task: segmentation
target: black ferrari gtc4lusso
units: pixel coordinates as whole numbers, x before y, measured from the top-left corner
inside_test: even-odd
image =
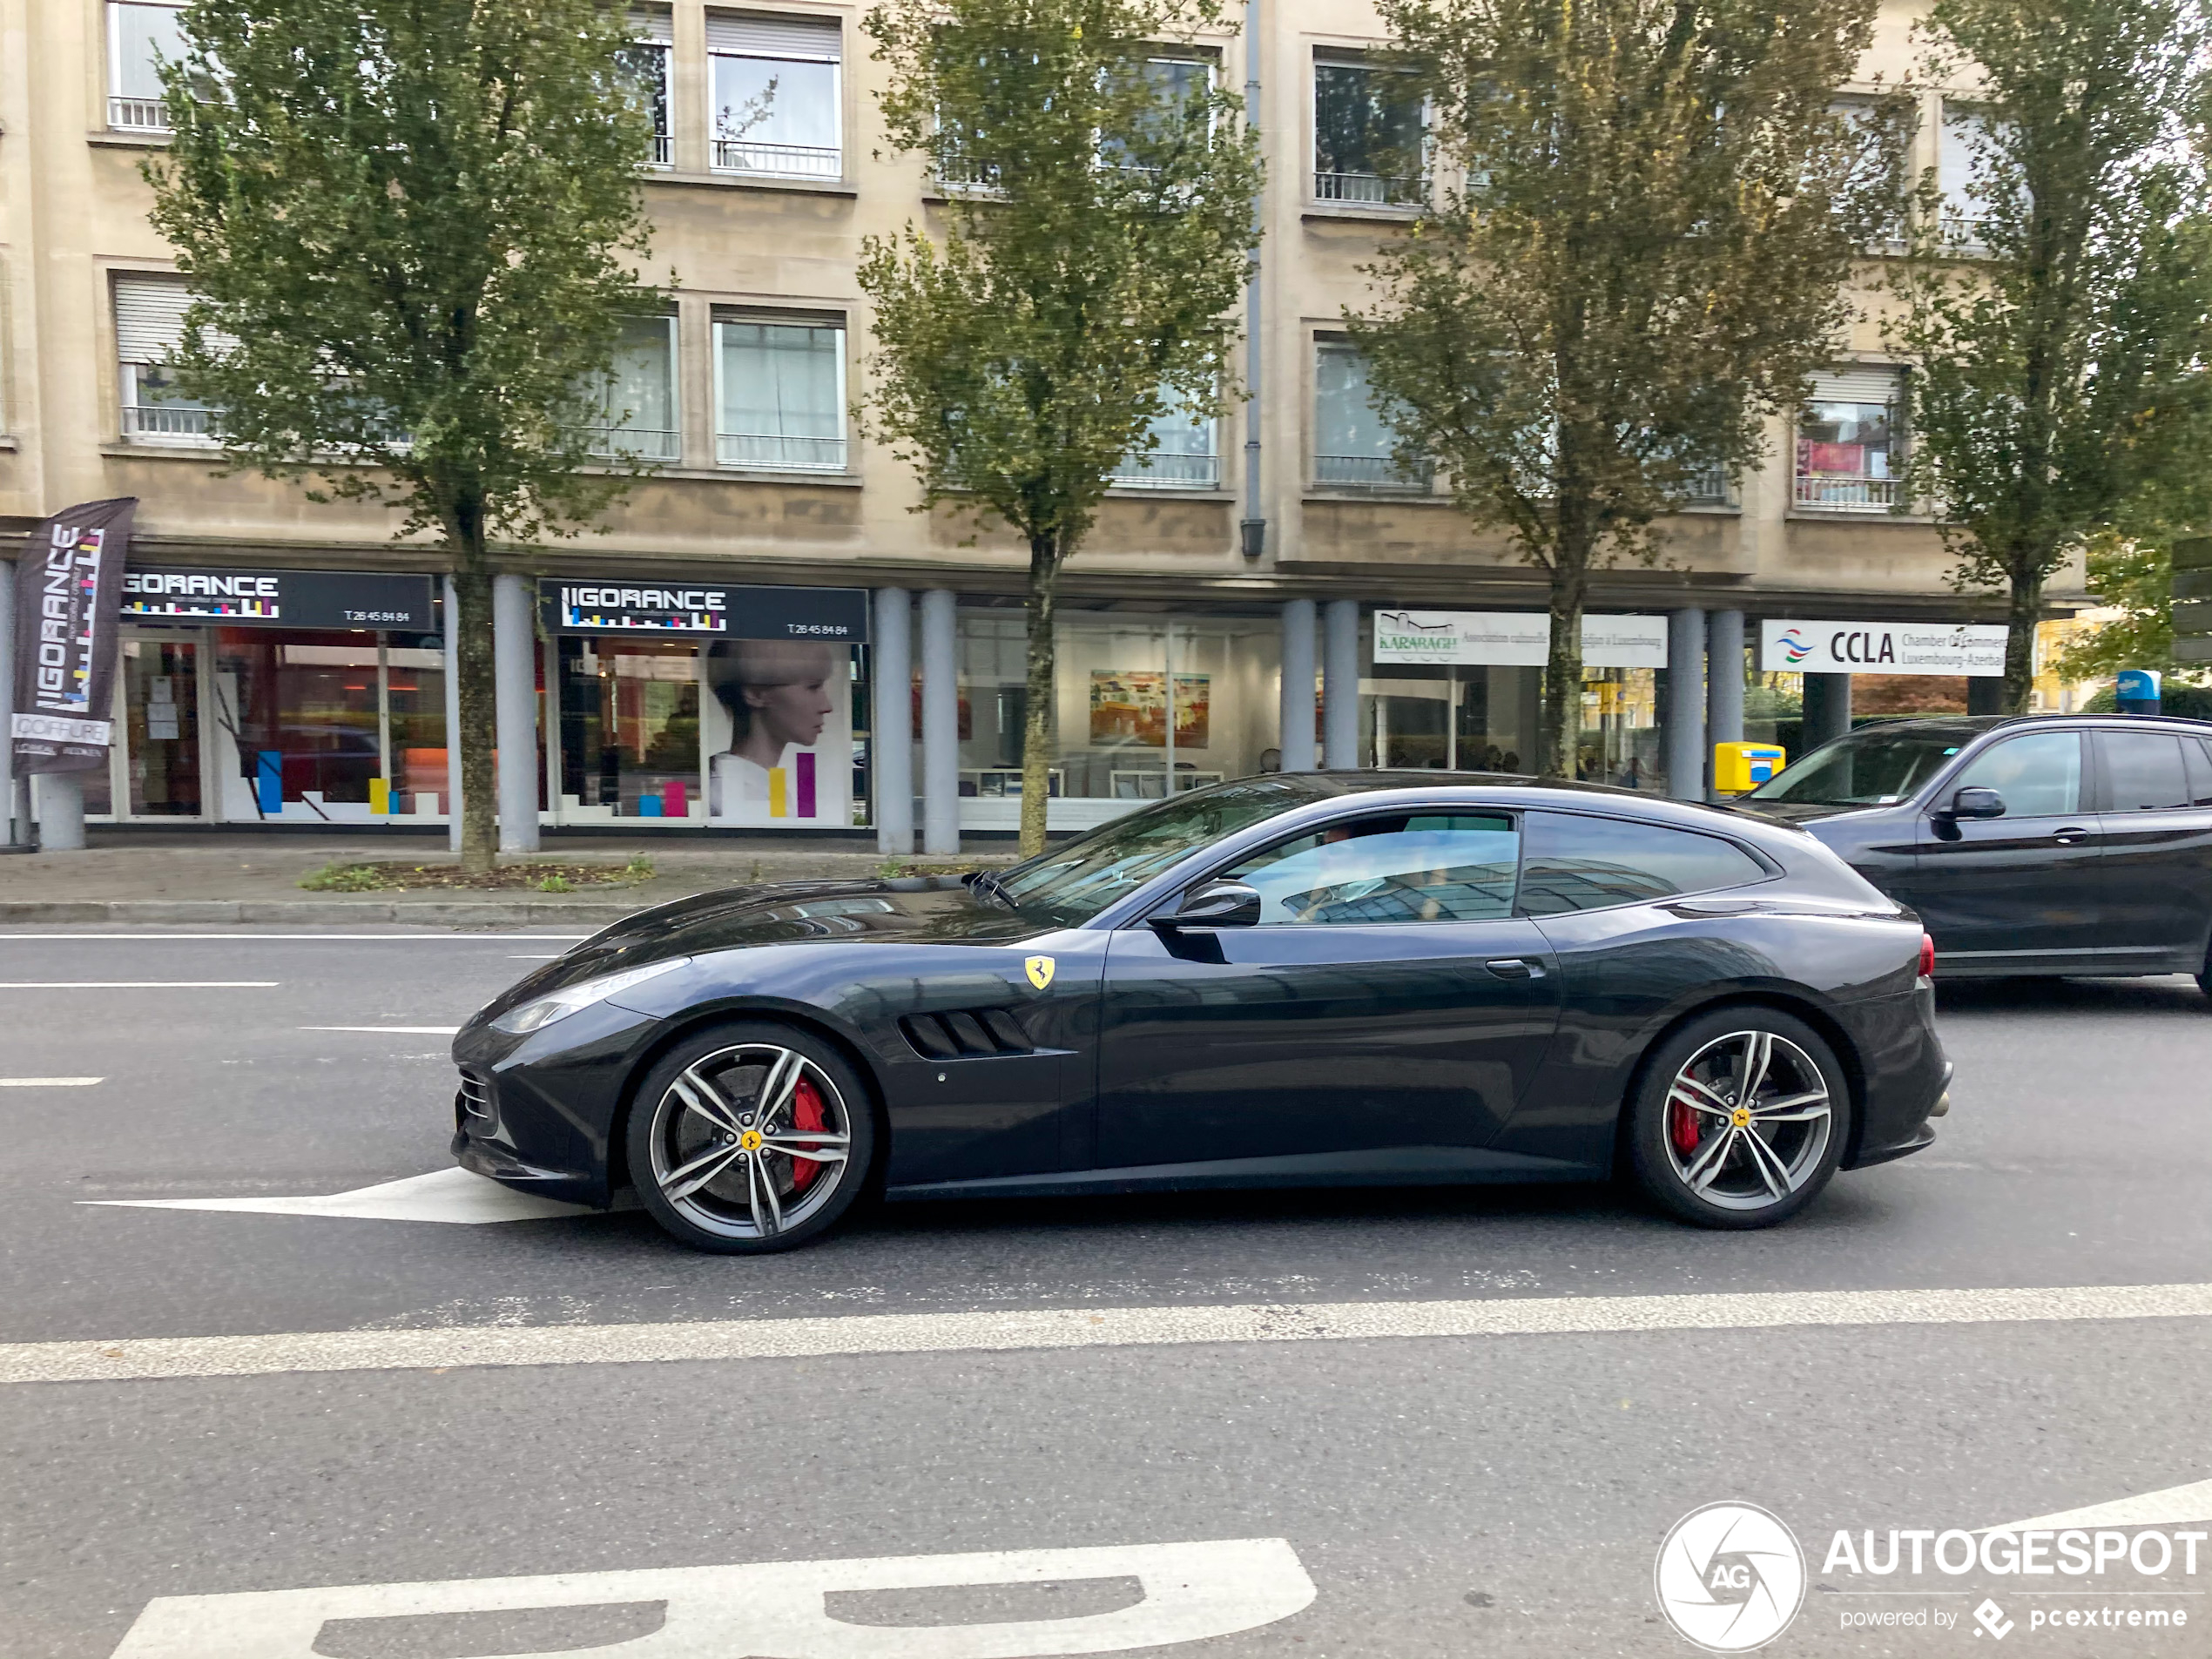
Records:
[[[1654,1202],[1690,1223],[1733,1229],[1776,1224],[1811,1204],[1835,1171],[1892,1159],[1930,1143],[1950,1074],[1934,1029],[1928,942],[1918,920],[1802,831],[1730,812],[1590,786],[1501,778],[1371,772],[1268,776],[1179,794],[996,873],[746,887],[702,894],[631,916],[537,970],[477,1013],[456,1037],[458,1161],[513,1187],[603,1207],[626,1184],[666,1231],[697,1248],[739,1253],[790,1247],[824,1233],[869,1189],[895,1200],[1255,1186],[1593,1180],[1624,1169]]]

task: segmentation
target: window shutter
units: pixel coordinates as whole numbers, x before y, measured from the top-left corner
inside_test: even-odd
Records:
[[[662,10],[637,10],[631,12],[629,21],[633,38],[638,42],[671,47],[673,43],[672,19],[669,12]]]
[[[710,52],[773,58],[836,62],[841,57],[841,28],[834,19],[781,17],[747,12],[708,12],[706,18],[707,47]]]
[[[1894,369],[1878,368],[1845,369],[1811,377],[1811,395],[1813,401],[1887,405],[1897,401],[1899,390],[1898,375]]]
[[[844,328],[846,320],[844,314],[783,309],[770,307],[717,305],[712,309],[712,318],[715,322],[752,323],[806,327]]]
[[[185,313],[193,297],[189,288],[179,280],[125,276],[117,278],[114,290],[118,361],[126,363],[152,364],[165,361],[182,343]],[[221,350],[237,346],[237,339],[217,330],[208,331],[208,342]]]

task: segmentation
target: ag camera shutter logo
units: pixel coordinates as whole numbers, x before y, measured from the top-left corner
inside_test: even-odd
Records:
[[[1801,1548],[1788,1527],[1772,1514],[1754,1505],[1722,1501],[1696,1509],[1676,1522],[1662,1542],[1655,1568],[1655,1588],[1661,1609],[1677,1633],[1698,1648],[1715,1653],[1743,1653],[1765,1645],[1787,1629],[1803,1606],[1808,1571]]]

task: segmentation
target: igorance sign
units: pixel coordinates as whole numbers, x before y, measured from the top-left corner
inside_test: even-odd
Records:
[[[10,733],[17,774],[94,770],[106,765],[113,736],[109,714],[117,652],[118,610],[136,498],[118,498],[80,504],[45,520],[32,535],[16,568],[16,671]]]

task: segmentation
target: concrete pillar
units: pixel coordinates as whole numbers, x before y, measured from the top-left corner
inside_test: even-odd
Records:
[[[1359,605],[1356,600],[1332,600],[1324,610],[1323,685],[1324,765],[1330,769],[1350,769],[1358,766],[1359,651]]]
[[[874,594],[872,678],[873,699],[870,753],[871,786],[879,850],[886,854],[909,854],[914,851],[912,707],[912,618],[910,596],[901,589],[881,589]]]
[[[960,850],[956,604],[950,590],[925,590],[921,598],[921,646],[922,684],[923,809],[923,852],[932,855],[957,854]]]
[[[1975,676],[1968,678],[1967,691],[1968,713],[1973,715],[1993,715],[2004,713],[2004,681],[2001,676]]]
[[[84,813],[83,772],[65,772],[33,774],[33,806],[38,825],[38,845],[41,852],[82,850],[86,846]]]
[[[1316,646],[1316,605],[1311,599],[1292,599],[1284,603],[1281,616],[1281,678],[1279,708],[1279,749],[1281,771],[1287,772],[1312,771],[1317,765],[1315,705]]]
[[[444,700],[448,761],[445,806],[448,821],[448,849],[458,854],[462,845],[461,792],[462,778],[460,741],[460,715],[458,644],[458,603],[454,579],[448,576],[443,579],[444,663]]]
[[[1799,752],[1805,752],[1849,733],[1851,725],[1851,676],[1846,673],[1806,674],[1804,678],[1803,724]]]
[[[1710,761],[1710,745],[1743,740],[1745,680],[1743,665],[1744,617],[1741,610],[1717,610],[1710,613],[1708,623],[1707,714],[1707,757]]]
[[[1669,796],[1679,799],[1703,800],[1708,759],[1705,738],[1705,670],[1706,616],[1702,607],[1671,610],[1669,618],[1667,705],[1663,714]]]
[[[539,848],[538,805],[539,796],[536,632],[529,583],[520,575],[502,574],[494,577],[493,595],[499,846],[502,853],[533,853]]]

